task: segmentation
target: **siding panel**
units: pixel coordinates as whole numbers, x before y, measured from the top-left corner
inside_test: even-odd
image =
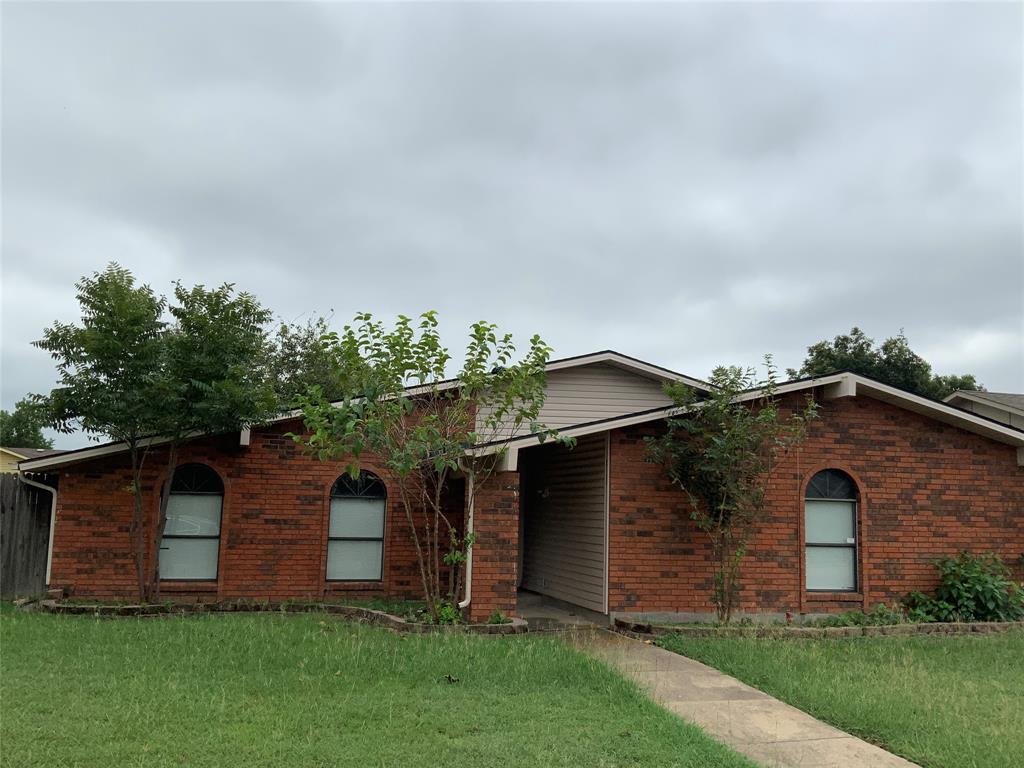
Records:
[[[546,400],[537,421],[549,427],[560,428],[670,405],[672,400],[664,393],[661,382],[604,363],[603,362],[550,372],[547,376]],[[489,439],[501,439],[512,430],[502,430]],[[518,430],[518,434],[528,433],[528,426]]]
[[[606,435],[601,434],[580,439],[574,449],[551,445],[526,450],[521,455],[524,521],[523,587],[600,612],[605,612],[606,520]]]

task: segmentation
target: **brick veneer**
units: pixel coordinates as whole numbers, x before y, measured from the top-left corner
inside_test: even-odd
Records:
[[[518,579],[519,517],[519,472],[496,472],[476,494],[474,518],[476,541],[473,550],[472,599],[470,607],[470,618],[475,621],[485,621],[496,610],[510,616],[516,614],[516,587]]]
[[[1024,551],[1024,469],[1017,467],[1015,449],[866,397],[824,401],[804,446],[776,473],[768,494],[769,517],[752,543],[744,566],[743,609],[813,613],[863,607],[900,598],[912,589],[929,589],[935,584],[934,558],[963,549],[998,552],[1023,578],[1018,559]],[[251,446],[238,446],[238,434],[199,439],[182,448],[181,461],[202,461],[217,470],[225,484],[218,580],[207,582],[164,582],[164,595],[181,600],[250,599],[415,598],[421,595],[420,578],[405,516],[395,492],[388,495],[383,578],[380,582],[339,583],[325,581],[329,489],[343,470],[340,462],[322,463],[306,455],[284,434],[298,425],[286,423],[253,432]],[[686,498],[666,480],[661,467],[646,462],[643,438],[660,428],[656,423],[612,431],[610,442],[609,608],[616,613],[709,613],[712,571],[706,539],[688,518]],[[132,503],[125,458],[116,456],[68,467],[61,472],[52,573],[53,585],[69,587],[76,598],[133,599],[136,580],[128,542]],[[803,588],[802,504],[807,481],[819,468],[842,468],[859,484],[860,591],[852,594],[807,593]],[[483,621],[495,610],[515,615],[519,538],[519,474],[507,472],[494,475],[476,496],[472,618]],[[156,517],[164,462],[158,452],[146,458],[147,511]],[[367,457],[362,464],[393,487],[388,470]],[[463,505],[461,485],[450,498],[453,510]]]
[[[330,488],[343,471],[343,462],[322,462],[306,455],[285,433],[299,427],[293,422],[253,432],[250,446],[240,446],[237,433],[192,441],[180,450],[180,463],[195,461],[207,464],[219,473],[225,486],[217,580],[206,582],[162,582],[164,596],[185,600],[263,599],[267,600],[382,597],[415,598],[422,596],[421,581],[406,516],[397,493],[389,493],[386,510],[383,579],[376,582],[332,582],[325,579]],[[103,599],[130,599],[136,596],[136,577],[128,540],[132,507],[127,460],[122,455],[71,466],[61,472],[51,582],[68,588],[74,596]],[[166,459],[159,451],[148,455],[143,483],[148,513],[156,520]],[[389,471],[371,457],[363,457],[362,468],[379,475],[390,490],[394,487]],[[453,487],[449,508],[462,510],[462,482]]]
[[[749,611],[812,613],[870,607],[880,602],[898,600],[911,590],[928,590],[936,586],[935,558],[962,550],[998,552],[1021,578],[1020,556],[1024,553],[1024,469],[1017,466],[1016,449],[866,397],[822,401],[818,420],[812,423],[807,441],[774,475],[767,498],[768,517],[751,544],[744,566],[742,608]],[[644,436],[655,434],[660,425],[645,425],[612,431],[610,447],[609,607],[612,612],[710,613],[712,567],[706,537],[689,518],[686,497],[666,480],[661,467],[645,462]],[[803,496],[812,474],[828,467],[840,468],[852,476],[859,486],[859,590],[855,593],[808,593],[803,587]]]

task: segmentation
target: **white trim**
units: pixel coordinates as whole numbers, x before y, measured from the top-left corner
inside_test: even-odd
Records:
[[[49,586],[51,579],[51,574],[53,550],[56,517],[57,495],[57,489],[26,477],[19,467],[18,476],[20,481],[30,486],[41,489],[50,493],[51,497],[51,507],[49,524],[47,554],[45,573],[45,586]]]
[[[944,398],[943,402],[950,404],[957,399],[964,400],[981,404],[1000,410],[1005,410],[1015,415],[1024,416],[1024,409],[1009,404],[1001,401],[985,397],[985,395],[989,393],[963,390],[959,390]]]
[[[611,452],[610,439],[610,432],[605,432],[605,497],[604,554],[604,568],[603,613],[607,615],[609,611],[609,595],[610,581],[609,574],[610,526],[610,483],[611,467],[610,456]]]
[[[862,393],[877,399],[1010,445],[1024,446],[1024,431],[995,422],[967,411],[919,396],[852,373],[839,373],[819,378],[783,383],[775,388],[775,396],[821,387],[845,397],[854,397]],[[559,436],[580,437],[609,430],[662,419],[681,413],[676,405],[617,417],[558,430]],[[513,439],[500,445],[486,446],[476,449],[479,454],[493,453],[507,446],[525,447],[538,439],[534,434]],[[758,389],[744,393],[737,399],[743,403],[763,397],[763,390]]]
[[[681,382],[706,392],[711,388],[707,383],[661,367],[639,360],[632,358],[610,350],[600,352],[575,357],[552,361],[546,365],[546,372],[555,371],[599,363],[606,363],[656,380],[668,382]]]
[[[607,363],[661,381],[678,381],[706,392],[710,388],[707,383],[610,350],[551,361],[545,365],[546,372],[554,371],[598,363]],[[24,470],[31,471],[102,457],[127,450],[122,442],[112,442],[89,449],[73,451],[51,457],[42,457],[24,462]],[[433,390],[444,391],[458,386],[458,379],[450,379],[432,384],[415,384],[404,388],[407,395],[416,395]],[[263,422],[268,425],[301,418],[301,411],[292,410]],[[164,437],[152,437],[140,442],[141,447],[156,445],[169,441]],[[251,428],[245,428],[240,436],[240,445],[249,445],[245,440]],[[205,434],[197,432],[189,435],[186,439]],[[492,449],[483,453],[494,453]]]

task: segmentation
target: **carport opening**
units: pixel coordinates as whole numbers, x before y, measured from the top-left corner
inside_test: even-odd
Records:
[[[606,433],[580,438],[573,449],[552,443],[520,451],[519,457],[520,485],[520,589],[525,592],[547,597],[598,614],[607,614],[607,515],[608,439]]]

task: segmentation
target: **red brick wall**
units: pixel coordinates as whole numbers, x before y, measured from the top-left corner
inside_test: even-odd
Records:
[[[518,580],[519,516],[519,474],[515,472],[497,472],[476,492],[474,519],[476,542],[473,549],[472,598],[469,617],[475,621],[485,621],[496,609],[509,616],[516,614],[516,587]]]
[[[743,609],[812,613],[870,607],[880,602],[897,600],[912,590],[931,590],[936,584],[935,558],[965,549],[975,552],[995,551],[1024,578],[1018,559],[1024,552],[1024,469],[1017,466],[1016,449],[866,397],[824,401],[803,447],[775,473],[767,499],[769,516],[752,543],[744,565]],[[644,436],[655,433],[652,424],[612,432],[610,460],[609,607],[617,612],[711,612],[711,567],[706,536],[689,520],[687,499],[665,479],[662,467],[645,462]],[[860,590],[853,594],[807,593],[803,588],[803,495],[813,473],[830,466],[850,473],[859,486]]]
[[[330,489],[345,467],[342,462],[321,462],[305,454],[285,433],[298,426],[293,422],[253,432],[250,447],[238,446],[238,433],[193,441],[181,449],[179,463],[199,461],[218,471],[226,487],[222,515],[218,579],[214,582],[162,582],[164,597],[183,599],[319,599],[345,596],[354,599],[376,597],[421,598],[421,581],[406,516],[389,472],[371,457],[364,457],[361,468],[379,475],[389,489],[386,513],[383,579],[379,582],[328,582],[325,578]],[[129,541],[132,506],[127,459],[119,456],[72,466],[61,472],[51,582],[69,588],[75,597],[106,599],[134,599],[138,591]],[[155,452],[147,458],[144,485],[147,512],[157,519],[159,502],[158,495],[165,473],[165,456]],[[462,509],[460,482],[453,488],[452,507]]]

